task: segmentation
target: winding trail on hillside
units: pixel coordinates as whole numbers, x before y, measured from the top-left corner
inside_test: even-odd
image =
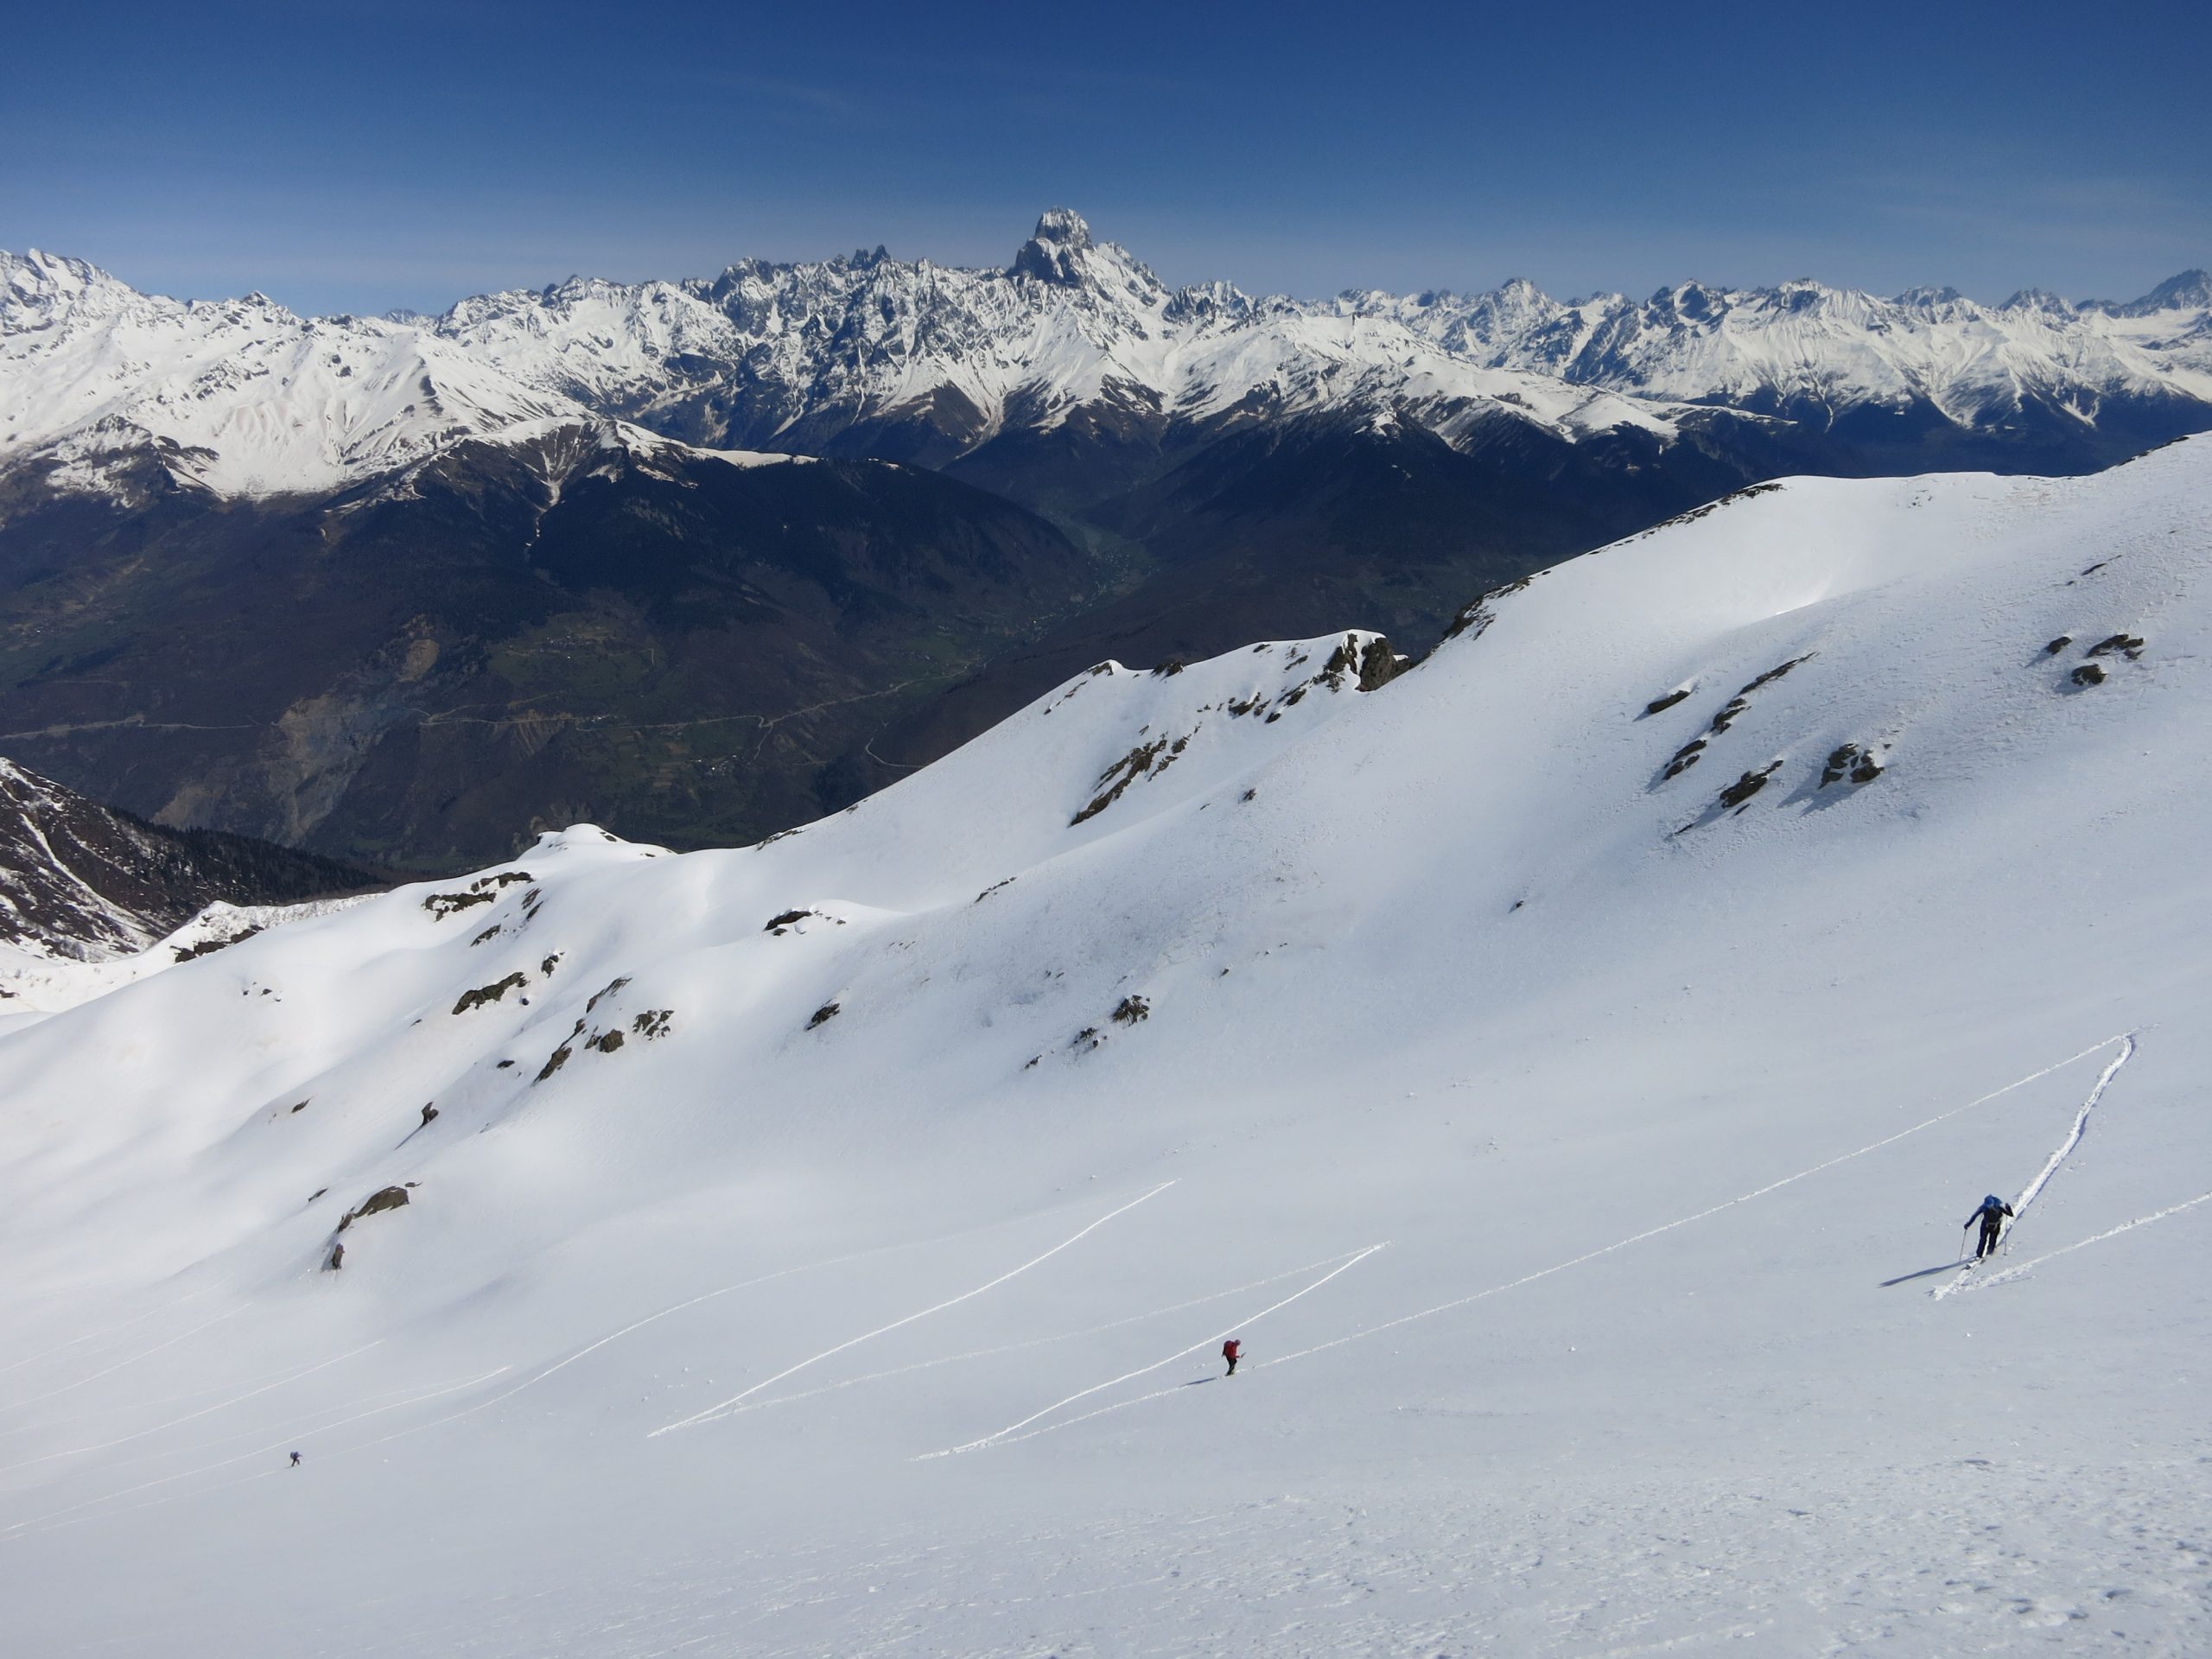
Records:
[[[1266,1370],[1303,1359],[1507,1293],[1742,1205],[1904,1140],[2014,1091],[2117,1044],[2125,1045],[2120,1062],[2133,1053],[2136,1032],[2111,1036],[1961,1105],[1948,1109],[1897,1132],[1694,1213],[1654,1227],[1510,1281],[1382,1322],[1255,1364],[1253,1370]],[[1017,1434],[1013,1432],[1060,1408],[1054,1406],[1006,1429],[958,1447],[919,1455],[918,1462],[966,1451],[1001,1446],[1058,1431],[1128,1407],[1177,1395],[1184,1384],[1135,1396]],[[1129,1378],[1122,1376],[1096,1386],[1058,1403],[1062,1406]],[[2120,1063],[2117,1060],[2102,1076],[2088,1103],[2091,1106]]]
[[[982,1285],[847,1340],[789,1367],[716,1405],[651,1432],[649,1439],[728,1415],[746,1399],[774,1383],[849,1349],[978,1296],[1050,1259],[1112,1220],[1163,1192],[1177,1183],[1172,1179],[1097,1218],[1059,1243]]]
[[[2013,1216],[2004,1234],[2006,1248],[2031,1205],[2039,1197],[2055,1173],[2082,1140],[2090,1116],[2115,1076],[2136,1052],[2135,1033],[2124,1036],[2120,1052],[2107,1065],[2077,1111],[2063,1140],[2027,1186],[2012,1201]],[[1929,1294],[1939,1300],[1970,1282],[1976,1263],[1969,1262],[1947,1284],[1934,1287]]]

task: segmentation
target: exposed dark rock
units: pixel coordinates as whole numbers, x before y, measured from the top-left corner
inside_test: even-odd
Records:
[[[500,1001],[509,989],[518,988],[527,983],[526,976],[518,970],[511,973],[497,982],[464,992],[457,1000],[452,1010],[456,1016],[479,1007]]]
[[[2056,655],[2073,643],[2073,637],[2066,634],[2061,634],[2048,643],[2044,649],[2046,655]]]
[[[1862,785],[1872,782],[1885,770],[1871,754],[1863,754],[1850,772],[1850,779],[1853,784]]]
[[[1184,672],[1188,664],[1181,657],[1171,657],[1156,664],[1151,671],[1155,677],[1171,677]]]
[[[1447,640],[1471,632],[1478,640],[1496,620],[1495,602],[1528,588],[1535,578],[1532,574],[1489,589],[1460,610],[1441,636]]]
[[[569,1041],[564,1041],[551,1052],[534,1081],[541,1083],[548,1079],[566,1064],[572,1052]]]
[[[247,925],[237,932],[213,937],[188,947],[172,947],[175,961],[182,963],[207,956],[256,936],[264,931],[260,925]]]
[[[807,1028],[810,1030],[822,1025],[837,1014],[841,1010],[841,1005],[836,1001],[830,1001],[817,1008],[808,1022]]]
[[[495,1069],[509,1069],[514,1066],[517,1063],[512,1058],[503,1058],[496,1063]]]
[[[630,976],[625,976],[618,977],[588,999],[587,1004],[587,1014],[593,1011],[603,999],[618,992],[632,982]],[[582,1021],[579,1020],[578,1029],[582,1028]]]
[[[502,931],[501,925],[496,924],[481,931],[470,941],[471,948],[478,946],[498,937]]]
[[[421,1109],[422,1115],[420,1127],[427,1127],[439,1116],[438,1109],[434,1103],[426,1103]]]
[[[1112,1012],[1110,1017],[1114,1022],[1124,1025],[1133,1025],[1147,1019],[1150,1012],[1148,1000],[1141,995],[1133,995],[1125,997]]]
[[[610,1054],[623,1046],[626,1039],[623,1033],[620,1029],[611,1028],[587,1039],[586,1046]]]
[[[378,1213],[404,1206],[410,1202],[407,1190],[400,1185],[387,1185],[373,1193],[342,1217],[337,1230],[343,1232],[355,1221]]]
[[[1156,768],[1164,771],[1173,757],[1163,759],[1168,741],[1163,737],[1136,747],[1099,777],[1094,798],[1071,819],[1071,828],[1082,823],[1111,806],[1138,777],[1147,775]]]
[[[2112,635],[2088,648],[2087,654],[2091,657],[2122,653],[2133,660],[2138,658],[2146,642],[2141,637],[2119,632]]]
[[[1671,779],[1699,761],[1702,751],[1707,747],[1708,740],[1701,737],[1691,741],[1676,752],[1664,770],[1663,779]]]
[[[1655,699],[1647,704],[1643,711],[1645,716],[1656,715],[1675,706],[1686,700],[1691,694],[1690,688],[1682,688]]]
[[[303,1109],[309,1104],[311,1100],[311,1096],[293,1104],[289,1109],[290,1112],[296,1114]]]
[[[632,1021],[632,1030],[644,1039],[651,1040],[665,1034],[670,1028],[672,1019],[672,1009],[654,1009],[639,1013]]]
[[[430,894],[423,901],[423,906],[435,919],[442,919],[448,916],[473,906],[493,903],[494,895],[486,892],[463,892],[460,893]]]
[[[506,871],[480,877],[470,883],[470,891],[487,891],[495,894],[510,885],[528,883],[534,879],[527,871]]]
[[[797,923],[815,913],[811,909],[789,909],[772,918],[764,926],[763,931],[778,930]]]
[[[1363,647],[1357,673],[1357,688],[1363,692],[1371,692],[1394,679],[1413,665],[1412,659],[1395,652],[1387,639],[1378,638],[1370,641]]]
[[[341,1243],[334,1243],[326,1265],[327,1270],[334,1271],[342,1269],[343,1261],[346,1247]]]
[[[1742,804],[1764,788],[1769,777],[1782,763],[1777,760],[1759,771],[1745,772],[1736,782],[1721,791],[1718,799],[1722,808],[1732,808]]]
[[[2074,684],[2085,687],[2102,683],[2107,677],[2107,672],[2101,664],[2093,662],[2081,664],[2073,670],[2070,677]]]

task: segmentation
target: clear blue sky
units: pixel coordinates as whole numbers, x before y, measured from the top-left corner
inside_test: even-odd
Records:
[[[2212,263],[2212,4],[1717,4],[1700,0],[1472,5],[690,4],[86,4],[12,0],[0,38],[0,246],[77,253],[147,289],[207,297],[259,289],[302,310],[436,308],[467,293],[587,273],[623,277],[710,274],[737,257],[813,257],[863,245],[960,264],[1003,264],[1044,206],[1071,205],[1173,282],[1224,276],[1249,289],[1315,296],[1350,286],[1482,288],[1520,274],[1559,294],[1810,276],[1886,291],[1927,281],[1996,299],[2019,287],[2128,298],[2181,267]]]

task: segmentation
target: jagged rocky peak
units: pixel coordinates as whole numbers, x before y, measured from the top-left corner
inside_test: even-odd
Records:
[[[2199,267],[2181,272],[2154,287],[2147,295],[2121,309],[2126,315],[2144,315],[2167,310],[2212,308],[2212,273]]]
[[[1070,208],[1049,208],[1041,215],[1031,238],[1017,251],[1008,274],[1031,276],[1039,281],[1062,286],[1078,286],[1084,280],[1083,263],[1078,257],[1094,247],[1089,226],[1081,215]]]

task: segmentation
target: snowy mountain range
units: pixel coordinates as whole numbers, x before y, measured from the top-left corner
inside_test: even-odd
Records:
[[[1930,442],[1930,425],[2024,460],[2102,461],[2212,421],[2212,277],[2184,272],[2133,303],[2074,303],[2034,291],[1986,307],[1942,289],[1883,299],[1806,282],[1750,291],[1681,284],[1640,302],[1613,295],[1562,303],[1520,282],[1478,296],[1354,293],[1321,302],[1248,296],[1223,283],[1173,289],[1071,211],[1054,209],[1004,270],[963,270],[872,253],[793,265],[745,260],[711,279],[626,283],[587,279],[467,299],[438,317],[300,319],[265,298],[188,303],[141,294],[82,261],[0,253],[0,464],[43,455],[78,469],[130,442],[156,443],[180,473],[229,494],[326,490],[515,422],[615,415],[702,447],[851,454],[956,466],[1032,505],[1096,499],[1225,429],[1322,410],[1416,423],[1464,448],[1504,423],[1570,441],[1630,429],[1672,443],[1738,412],[1783,419],[1845,470],[1881,470],[1897,449]]]
[[[2123,306],[2023,296],[1995,307],[1929,291],[1885,300],[1806,284],[1557,302],[1522,283],[1482,296],[1250,297],[1223,283],[1173,289],[1071,212],[1052,211],[1003,270],[957,270],[875,252],[804,264],[737,264],[711,280],[628,284],[586,280],[466,300],[439,317],[301,319],[264,298],[190,303],[141,294],[79,261],[0,254],[0,749],[67,785],[166,823],[233,830],[381,866],[437,868],[499,856],[535,827],[588,816],[639,837],[690,846],[752,838],[839,807],[938,757],[1103,657],[1149,664],[1357,624],[1422,651],[1468,597],[1760,480],[1791,474],[2092,469],[2212,422],[2212,308],[2200,272]]]
[[[0,1007],[0,1535],[12,1637],[26,1652],[652,1654],[1627,1653],[2198,1653],[2212,1643],[2212,1453],[2201,1387],[2212,1310],[2201,1262],[2212,1201],[2206,931],[2212,927],[2212,438],[2191,438],[2090,477],[1793,478],[1738,494],[1483,595],[1417,666],[1356,629],[1158,667],[1098,663],[951,754],[844,810],[753,846],[679,854],[576,823],[486,869],[283,920],[221,950],[54,972]],[[1960,1226],[1988,1192],[2017,1212],[1997,1260],[1962,1265]]]

